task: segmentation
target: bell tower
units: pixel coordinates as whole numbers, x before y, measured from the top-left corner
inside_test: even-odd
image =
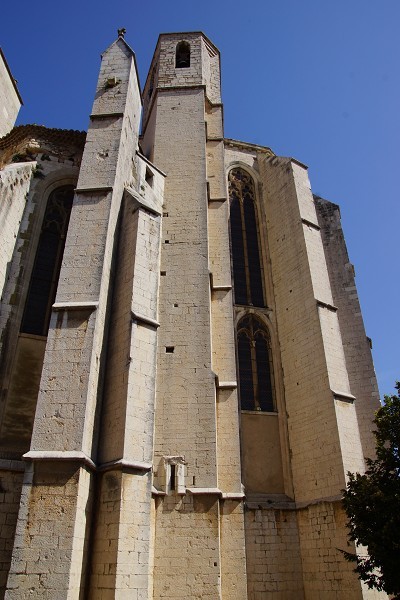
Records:
[[[142,145],[144,152],[166,175],[164,200],[159,301],[159,333],[156,396],[154,479],[157,497],[156,508],[154,572],[158,574],[155,579],[154,598],[162,598],[162,587],[178,585],[183,597],[246,597],[246,589],[238,417],[228,232],[226,227],[228,206],[224,168],[222,109],[220,98],[220,59],[218,50],[201,32],[160,35],[143,95],[144,107]],[[187,564],[186,573],[182,573],[181,564]]]

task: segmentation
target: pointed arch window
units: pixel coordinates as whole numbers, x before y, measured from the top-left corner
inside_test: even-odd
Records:
[[[74,194],[74,186],[63,186],[51,192],[47,204],[37,249],[21,326],[20,332],[42,336],[47,336],[52,304],[54,303],[61,265]]]
[[[238,359],[239,367],[239,389],[241,410],[270,412],[274,412],[273,371],[270,338],[267,329],[261,321],[253,315],[248,315],[240,320],[237,329]]]
[[[255,202],[255,190],[253,178],[244,170],[240,168],[233,168],[229,174],[228,181],[230,204],[230,228],[232,252],[232,259],[234,286],[234,300],[236,304],[264,307],[265,301],[263,287],[260,254],[256,213]]]
[[[175,68],[186,68],[190,67],[190,43],[183,41],[177,44],[176,49],[176,53]]]

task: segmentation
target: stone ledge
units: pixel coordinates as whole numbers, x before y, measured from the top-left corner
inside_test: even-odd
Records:
[[[33,451],[28,452],[23,455],[23,459],[27,461],[69,461],[74,462],[74,461],[82,463],[89,467],[92,470],[96,470],[96,466],[92,459],[88,456],[82,451]]]
[[[82,451],[30,451],[23,455],[23,460],[35,462],[36,461],[64,461],[79,462],[84,464],[94,471],[98,472],[102,472],[115,469],[120,469],[136,471],[143,471],[147,472],[152,470],[152,463],[141,461],[134,461],[119,459],[98,465],[95,464],[93,460]],[[3,461],[6,462],[21,462],[19,461]]]
[[[238,386],[236,381],[220,381],[217,375],[216,377],[216,387],[221,390],[225,390],[223,389],[230,390],[237,389]]]
[[[325,302],[320,300],[316,299],[316,303],[318,307],[325,308],[333,312],[337,312],[338,311],[338,307],[335,307],[337,306]]]
[[[331,391],[335,400],[337,399],[338,400],[350,403],[354,403],[354,402],[357,398],[348,392],[344,392],[331,389]]]
[[[152,495],[157,496],[165,496],[167,495],[165,491],[161,490],[159,490],[153,486],[152,487]]]
[[[132,320],[152,327],[157,329],[160,325],[160,323],[156,320],[145,316],[135,312],[131,311],[131,316]]]
[[[100,186],[98,187],[77,188],[75,190],[76,195],[77,194],[89,194],[104,193],[108,193],[113,191],[113,187],[111,186]]]
[[[309,219],[301,218],[301,222],[306,225],[311,227],[318,231],[322,230],[321,229],[319,225],[313,222],[308,220]]]
[[[245,498],[245,494],[242,492],[228,492],[226,493],[221,493],[221,495],[222,499],[227,500],[241,500]]]
[[[85,301],[81,302],[57,302],[52,305],[52,309],[56,311],[67,310],[73,311],[76,310],[86,310],[88,309],[93,311],[98,308],[99,302],[97,301]]]
[[[223,285],[215,285],[213,283],[211,287],[212,291],[228,291],[232,290],[232,286],[231,284]]]
[[[208,198],[208,202],[211,203],[222,203],[226,202],[227,198],[228,197],[217,197],[217,198],[209,196]]]
[[[222,494],[221,490],[218,488],[200,488],[189,487],[191,488],[186,488],[186,491],[194,495],[217,495],[221,496]]]
[[[111,461],[97,466],[97,471],[102,472],[110,470],[119,469],[124,470],[143,471],[147,472],[152,470],[152,464],[147,462],[139,461],[131,461],[122,459],[117,460]]]

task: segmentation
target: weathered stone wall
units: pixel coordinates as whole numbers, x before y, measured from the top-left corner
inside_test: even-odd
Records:
[[[354,268],[349,259],[341,225],[339,206],[316,197],[315,202],[324,246],[334,302],[338,309],[338,315],[351,392],[356,398],[355,405],[363,452],[364,457],[373,457],[375,452],[375,439],[372,433],[373,426],[371,417],[380,405],[378,388],[372,360],[369,341],[366,335],[355,281]]]
[[[24,466],[23,462],[0,459],[0,502],[1,506],[0,521],[0,598],[3,598],[6,585],[7,577],[10,566],[19,506],[23,478]]]
[[[44,337],[21,334],[20,327],[44,212],[49,194],[57,187],[76,183],[78,169],[71,157],[76,151],[74,144],[74,135],[70,135],[72,142],[69,146],[68,136],[57,148],[44,139],[36,140],[24,136],[23,130],[2,139],[2,163],[7,162],[14,152],[20,153],[21,158],[30,158],[29,162],[6,165],[0,173],[1,189],[2,235],[1,235],[4,283],[0,313],[1,391],[0,418],[0,456],[4,459],[19,459],[23,453],[29,450],[46,342]],[[12,541],[8,534],[11,524],[11,513],[17,519],[23,473],[17,473],[11,477],[21,478],[21,482],[14,485],[12,497],[8,488],[6,503],[0,502],[0,519],[6,519],[7,527],[0,532],[4,571],[2,577],[6,579],[11,558]],[[27,143],[30,149],[30,157],[25,155]],[[38,128],[45,137],[48,130]],[[11,474],[6,472],[7,485]],[[24,463],[20,463],[20,468],[23,472]],[[1,583],[4,592],[5,581]]]
[[[16,89],[16,85],[13,80],[10,72],[6,64],[3,54],[0,49],[0,137],[6,135],[13,127],[22,103]]]
[[[89,474],[83,469],[76,469],[77,465],[50,461],[35,465],[35,473],[31,465],[25,473],[11,566],[7,584],[6,599],[25,598],[27,589],[32,599],[47,598],[66,598],[65,581],[69,581],[72,597],[79,598],[84,550],[87,545],[87,517],[90,512],[88,498],[90,481]]]
[[[151,491],[151,466],[153,451],[156,349],[157,339],[157,292],[159,276],[160,234],[163,178],[153,168],[151,184],[145,181],[146,173],[151,167],[138,158],[135,170],[137,174],[136,189],[125,193],[120,218],[118,250],[114,267],[115,271],[107,350],[107,364],[99,440],[98,463],[106,470],[99,477],[91,562],[90,598],[106,598],[115,591],[116,597],[123,597],[127,590],[138,598],[148,599],[152,585],[150,581]]]
[[[158,493],[154,540],[154,597],[215,597],[221,592],[225,599],[246,594],[243,518],[241,500],[239,444],[227,210],[222,133],[222,108],[209,104],[219,100],[219,55],[200,34],[161,36],[152,67],[156,64],[158,88],[151,102],[143,143],[145,151],[166,174],[161,261],[159,331],[155,444],[155,483]],[[173,490],[166,496],[161,495],[169,490],[165,472],[165,459],[177,457],[184,461],[184,476],[180,480],[182,499]],[[191,44],[191,64],[189,68],[175,69],[175,48],[181,37]],[[177,565],[186,564],[184,572]]]
[[[350,403],[347,410],[338,405],[343,398],[334,393],[350,394],[336,311],[333,302],[320,233],[306,170],[304,167],[288,159],[271,158],[263,162],[263,178],[267,193],[266,213],[283,371],[290,446],[292,451],[292,467],[295,497],[299,501],[337,495],[344,486],[346,470],[363,470],[363,459],[354,408]],[[353,430],[353,436],[348,435],[348,426]],[[346,418],[342,418],[342,411],[346,411]]]
[[[295,510],[269,509],[265,506],[256,507],[252,505],[246,509],[245,515],[247,572],[248,576],[248,600],[263,600],[267,598],[283,600],[301,600],[305,598],[303,590],[302,564],[299,541],[299,535],[296,514]]]
[[[132,179],[140,114],[140,99],[133,53],[120,37],[104,54],[92,116],[70,222],[56,299],[51,320],[31,449],[26,457],[33,461],[31,480],[27,484],[21,504],[18,527],[22,535],[15,538],[14,558],[8,579],[13,598],[24,598],[27,586],[34,593],[50,599],[78,598],[84,585],[87,551],[85,523],[91,511],[92,477],[90,471],[94,466],[99,408],[105,352],[106,322],[109,307],[111,270],[116,242],[116,230],[124,188]],[[38,510],[45,516],[49,533],[63,525],[66,554],[62,558],[51,541],[50,546],[55,552],[54,560],[47,563],[47,577],[39,579],[35,569],[24,571],[21,565],[31,560],[44,570],[45,546],[40,538],[40,528],[31,530],[29,549],[23,540],[32,523],[41,519]],[[70,472],[64,474],[61,467],[53,464],[50,479],[42,483],[41,477],[47,460],[61,466],[66,460]]]
[[[388,598],[385,593],[369,589],[359,581],[357,575],[353,572],[354,565],[344,560],[341,550],[345,550],[351,552],[355,551],[354,544],[348,542],[346,523],[347,519],[340,502],[322,502],[298,509],[297,516],[300,538],[305,597],[306,599],[315,600],[322,598],[329,600],[355,600],[363,598],[367,600],[382,599]]]
[[[24,212],[28,193],[32,175],[32,171],[36,163],[20,163],[9,165],[0,171],[0,220],[2,231],[0,243],[0,295],[2,298],[4,288],[15,247],[16,241]]]

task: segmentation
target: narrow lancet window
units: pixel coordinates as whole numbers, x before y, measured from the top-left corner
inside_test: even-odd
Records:
[[[237,334],[239,373],[239,387],[241,410],[270,412],[274,411],[273,373],[269,335],[263,323],[253,315],[247,315],[238,324]]]
[[[177,44],[176,51],[176,55],[175,68],[186,68],[190,67],[190,46],[188,42],[182,41]]]
[[[239,168],[234,168],[229,174],[230,222],[235,304],[250,305],[261,307],[265,306],[262,277],[255,203],[255,192],[253,179],[247,172]]]
[[[47,336],[52,304],[54,303],[64,249],[66,236],[75,188],[69,185],[55,189],[49,196],[44,217],[26,302],[20,332],[42,336]]]

